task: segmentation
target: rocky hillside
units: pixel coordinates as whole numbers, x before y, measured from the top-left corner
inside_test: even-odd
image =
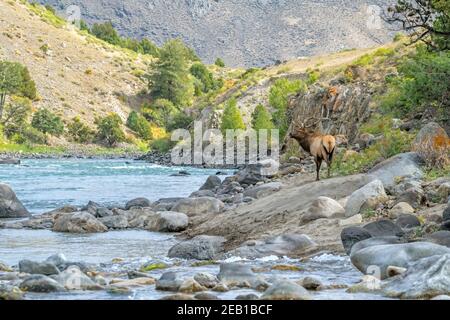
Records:
[[[171,38],[179,37],[196,50],[199,55],[208,62],[212,62],[218,57],[223,57],[226,63],[233,66],[259,66],[272,64],[279,60],[288,60],[301,56],[308,56],[340,51],[344,49],[368,47],[383,43],[392,38],[388,30],[374,19],[372,5],[383,7],[389,0],[346,0],[334,1],[330,0],[314,1],[282,0],[226,0],[183,0],[173,1],[151,0],[121,0],[101,1],[79,0],[40,0],[41,3],[50,4],[63,13],[69,5],[78,5],[81,10],[82,18],[91,24],[111,20],[116,28],[124,35],[139,37],[147,37],[160,44]]]
[[[57,113],[64,119],[70,119],[75,116],[80,116],[86,121],[92,123],[95,117],[112,112],[118,113],[122,118],[126,118],[134,101],[138,101],[138,93],[145,87],[145,83],[138,77],[141,71],[147,69],[152,58],[148,56],[139,56],[127,50],[121,50],[91,36],[83,33],[54,16],[49,15],[47,11],[29,5],[21,1],[12,1],[0,0],[0,59],[15,61],[27,66],[33,79],[36,83],[40,101],[33,103],[36,108],[46,107]]]

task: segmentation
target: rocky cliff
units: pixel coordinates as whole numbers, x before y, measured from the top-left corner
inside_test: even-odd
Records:
[[[289,0],[183,0],[166,1],[160,0],[112,0],[106,1],[94,0],[40,0],[41,3],[51,4],[63,14],[69,5],[80,6],[82,18],[89,23],[111,21],[121,34],[136,37],[149,37],[159,45],[171,38],[179,37],[193,47],[200,56],[208,62],[212,62],[218,57],[223,57],[227,64],[233,66],[261,66],[298,57],[334,52],[345,49],[367,47],[386,42],[392,36],[378,18],[377,14],[389,0],[323,0],[319,1]]]

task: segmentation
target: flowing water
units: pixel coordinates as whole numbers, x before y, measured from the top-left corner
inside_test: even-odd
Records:
[[[0,181],[10,185],[28,209],[34,213],[39,213],[54,209],[65,204],[84,205],[90,200],[104,204],[122,205],[129,199],[143,196],[153,200],[164,197],[187,196],[201,186],[209,175],[214,174],[216,170],[185,168],[192,175],[185,177],[170,176],[182,169],[157,166],[142,162],[121,160],[25,160],[21,166],[0,166]],[[216,275],[219,271],[219,264],[214,264],[194,267],[191,261],[167,258],[168,249],[178,241],[174,235],[140,231],[114,231],[100,234],[82,235],[56,233],[46,230],[0,230],[0,261],[15,266],[22,259],[41,261],[56,253],[62,253],[71,261],[79,261],[94,264],[98,270],[110,272],[116,271],[137,270],[146,262],[163,262],[170,266],[168,269],[151,271],[151,275],[157,278],[165,271],[174,271],[185,277],[192,276],[198,272],[209,272]],[[259,269],[260,275],[267,279],[281,277],[296,280],[305,276],[315,276],[321,279],[325,285],[350,285],[360,281],[361,274],[352,267],[349,258],[325,254],[303,262],[297,259],[271,257],[250,261],[232,257],[225,261],[237,261],[248,264]],[[71,291],[63,293],[42,294],[28,293],[25,298],[32,299],[157,299],[168,294],[155,290],[155,286],[147,286],[122,295],[112,294],[105,291]],[[320,291],[314,294],[316,299],[379,299],[380,297],[367,294],[349,295],[342,289]],[[223,299],[233,299],[239,294],[255,293],[247,288],[218,294]],[[275,271],[270,268],[277,264],[286,264],[298,266],[302,271]],[[116,258],[122,258],[118,263]]]

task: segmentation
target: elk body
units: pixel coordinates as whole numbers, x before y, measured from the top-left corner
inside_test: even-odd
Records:
[[[331,167],[335,151],[336,145],[336,140],[334,136],[328,135],[324,135],[318,132],[312,131],[303,127],[301,128],[296,128],[291,130],[287,138],[291,138],[295,139],[304,150],[308,153],[313,156],[316,166],[317,181],[321,180],[320,179],[320,171],[323,161],[327,162],[328,170],[328,178],[331,174]],[[281,149],[282,153],[286,148],[287,140]]]

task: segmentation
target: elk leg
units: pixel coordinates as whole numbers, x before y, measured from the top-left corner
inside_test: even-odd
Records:
[[[327,162],[327,168],[328,172],[327,170],[328,178],[332,177],[331,176],[331,167],[332,163],[331,162]]]
[[[316,168],[317,176],[316,181],[320,181],[320,170],[322,162],[322,159],[315,159],[316,164]]]

